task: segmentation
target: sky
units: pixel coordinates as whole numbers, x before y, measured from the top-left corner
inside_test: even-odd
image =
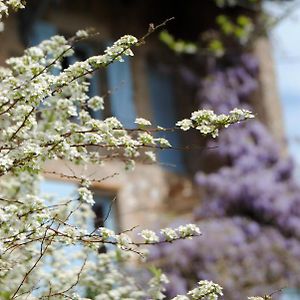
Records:
[[[283,20],[274,28],[271,34],[271,39],[273,46],[273,53],[276,67],[278,86],[283,111],[285,130],[289,145],[290,152],[297,164],[297,176],[300,181],[300,0],[294,0],[292,5],[295,5],[295,9]],[[282,295],[281,300],[299,300],[299,292],[292,290],[287,290]],[[276,14],[281,14],[283,11],[275,8]],[[274,9],[271,4],[270,7]]]
[[[288,139],[290,152],[300,167],[300,0],[289,1],[294,9],[274,28],[271,34],[271,39],[273,46],[273,52],[276,68],[278,85],[283,111],[286,134]],[[282,7],[278,9],[274,4],[269,4],[268,8],[278,15],[283,13]]]

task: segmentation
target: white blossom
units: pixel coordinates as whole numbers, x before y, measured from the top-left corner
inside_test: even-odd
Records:
[[[160,231],[162,235],[163,235],[167,242],[168,240],[169,242],[174,240],[178,238],[178,234],[177,233],[174,229],[170,228],[163,228],[165,229],[161,229],[161,231]]]
[[[146,154],[147,158],[149,158],[151,162],[155,162],[156,160],[156,156],[154,152],[152,151],[145,151],[145,156]]]
[[[101,237],[105,240],[113,237],[114,238],[116,234],[115,233],[114,231],[104,227],[100,227],[99,230]]]
[[[205,280],[203,280],[198,283],[198,287],[188,292],[188,295],[192,297],[192,299],[198,300],[205,299],[212,300],[216,300],[221,296],[223,295],[222,291],[222,287],[217,284],[216,284],[211,281]]]
[[[183,119],[183,120],[177,122],[176,125],[176,126],[180,127],[183,131],[186,131],[193,127],[193,124],[191,120],[187,119]]]
[[[78,193],[81,201],[86,203],[92,205],[95,203],[92,192],[86,187],[81,187],[78,189]]]
[[[150,126],[152,125],[150,121],[143,118],[136,118],[135,123],[136,124],[142,127],[145,126]]]
[[[139,139],[143,145],[152,145],[150,144],[154,145],[155,143],[154,137],[150,134],[146,132],[144,132],[139,134]]]
[[[164,138],[158,138],[154,139],[155,142],[159,144],[160,148],[161,147],[171,148],[172,146],[168,140]]]
[[[179,234],[179,236],[183,238],[190,237],[196,235],[200,235],[201,233],[199,227],[194,224],[186,224],[188,225],[183,225],[179,226],[177,230]]]
[[[175,297],[171,299],[173,300],[189,300],[190,298],[184,295],[178,295]]]
[[[142,230],[141,233],[138,234],[144,239],[145,243],[155,243],[159,242],[159,238],[155,232],[147,229],[146,230]]]
[[[95,111],[99,110],[103,110],[104,108],[104,102],[103,98],[98,96],[95,96],[91,98],[88,101],[88,107],[93,110]]]
[[[76,32],[76,36],[80,38],[85,38],[89,36],[89,33],[85,30],[79,30]]]
[[[122,233],[120,234],[115,236],[117,242],[117,246],[121,248],[122,249],[127,249],[131,246],[130,245],[132,242],[131,238],[126,234]]]

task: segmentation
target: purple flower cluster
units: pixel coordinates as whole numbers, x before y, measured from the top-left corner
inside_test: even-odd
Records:
[[[300,258],[300,252],[299,241],[293,238],[286,238],[274,228],[269,226],[263,226],[246,218],[234,216],[204,220],[199,222],[204,236],[198,239],[177,242],[175,247],[173,244],[160,247],[157,257],[164,257],[163,264],[164,269],[168,274],[171,280],[168,292],[172,295],[183,293],[194,284],[196,280],[204,278],[218,283],[225,288],[226,299],[236,300],[247,299],[247,296],[264,294],[285,286],[299,286],[300,282],[298,262]]]
[[[237,66],[214,70],[205,80],[200,81],[200,87],[198,91],[197,96],[201,106],[201,108],[212,109],[217,113],[227,113],[231,110],[236,107],[246,106],[248,108],[247,100],[249,96],[257,87],[256,75],[258,71],[258,65],[254,57],[248,54],[243,54],[240,59]]]
[[[195,211],[196,218],[236,215],[248,217],[263,225],[268,225],[273,226],[283,234],[288,237],[295,237],[300,239],[300,188],[293,176],[293,162],[289,159],[285,159],[281,157],[275,143],[262,124],[258,122],[248,122],[250,123],[223,133],[218,142],[218,147],[217,151],[220,157],[225,157],[230,164],[221,168],[215,173],[208,175],[199,172],[196,177],[196,181],[206,189],[208,197],[204,204]]]
[[[216,153],[219,160],[226,163],[215,172],[208,174],[200,172],[196,175],[196,182],[206,190],[206,197],[194,211],[194,221],[198,222],[204,237],[192,241],[184,241],[171,246],[165,245],[157,249],[156,257],[164,257],[164,267],[175,284],[170,286],[170,294],[182,293],[198,279],[209,279],[223,285],[227,299],[246,299],[246,296],[261,295],[285,286],[300,287],[300,269],[298,264],[300,256],[300,185],[295,181],[293,163],[289,158],[282,157],[278,146],[264,125],[258,121],[250,121],[223,131],[217,142],[209,142],[209,146],[217,146]],[[256,88],[257,63],[254,57],[248,54],[243,56],[230,67],[219,67],[203,80],[199,80],[197,94],[201,107],[210,108],[219,113],[227,112],[233,108],[244,106],[249,108],[249,96]]]

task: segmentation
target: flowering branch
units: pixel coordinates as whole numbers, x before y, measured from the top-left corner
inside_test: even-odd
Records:
[[[6,67],[0,68],[0,272],[0,278],[2,285],[0,296],[5,295],[5,299],[14,299],[21,297],[36,299],[84,299],[76,293],[77,286],[90,289],[94,295],[89,298],[98,299],[120,299],[164,299],[164,285],[167,281],[165,276],[159,271],[149,282],[149,289],[141,290],[132,278],[128,278],[116,270],[116,264],[128,259],[127,254],[134,253],[143,256],[143,246],[172,243],[180,239],[188,239],[202,235],[200,229],[194,224],[181,225],[177,228],[163,228],[159,234],[146,228],[138,233],[140,239],[134,240],[129,234],[133,229],[117,233],[108,228],[101,227],[91,231],[87,224],[94,216],[92,207],[95,202],[91,184],[100,182],[116,174],[98,180],[55,172],[44,172],[44,162],[59,159],[76,164],[85,165],[89,163],[100,166],[106,159],[116,159],[124,161],[127,168],[131,168],[139,158],[145,156],[151,161],[155,161],[155,153],[144,148],[162,149],[173,148],[168,139],[154,137],[157,131],[196,129],[203,135],[217,136],[220,129],[254,117],[250,111],[235,109],[227,115],[217,115],[209,110],[200,110],[192,113],[191,117],[178,122],[173,128],[152,127],[151,121],[138,117],[135,121],[136,128],[126,129],[116,117],[110,117],[103,120],[94,119],[89,112],[89,108],[95,111],[104,110],[104,98],[99,96],[89,97],[89,79],[95,71],[116,62],[123,62],[124,57],[133,55],[133,47],[141,45],[152,33],[167,24],[173,17],[156,26],[151,24],[147,33],[139,39],[130,35],[123,36],[106,49],[103,54],[90,57],[83,61],[79,61],[64,69],[62,63],[63,59],[74,55],[73,44],[78,41],[90,37],[90,32],[81,30],[74,38],[68,40],[61,36],[56,36],[24,51],[22,56],[8,59]],[[76,196],[67,200],[56,200],[41,194],[38,188],[43,172],[69,180],[80,181]],[[187,295],[193,299],[208,297],[215,299],[223,293],[218,285],[204,281]],[[25,7],[22,0],[0,0],[0,19],[7,14],[10,8],[17,10]],[[108,250],[106,254],[99,253],[99,248],[104,244]],[[109,250],[110,246],[115,246],[115,251]],[[102,148],[107,152],[101,153],[98,148]],[[117,296],[113,294],[119,288]]]

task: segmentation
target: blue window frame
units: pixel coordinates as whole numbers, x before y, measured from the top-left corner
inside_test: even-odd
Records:
[[[102,194],[95,192],[95,197],[94,195],[95,203],[93,209],[96,215],[95,224],[95,228],[104,226],[112,230],[117,231],[118,231],[117,213],[116,204],[114,200],[114,196],[110,194]]]
[[[148,75],[150,99],[153,112],[153,120],[155,124],[166,128],[170,128],[174,127],[177,119],[176,104],[173,86],[172,78],[159,69],[149,65],[148,70]],[[184,173],[185,169],[184,160],[182,151],[169,149],[170,150],[159,150],[158,153],[159,161],[168,169],[173,172]],[[174,148],[180,149],[181,145],[180,136],[178,132],[166,132],[159,135],[168,139]]]
[[[284,289],[282,293],[282,297],[281,295],[280,300],[300,300],[300,289],[290,288],[288,289]]]
[[[34,24],[32,28],[31,35],[29,39],[30,46],[36,45],[43,41],[43,40],[48,39],[54,35],[58,34],[57,28],[51,23],[41,20],[37,20]],[[66,68],[77,61],[86,59],[91,56],[95,54],[94,47],[87,43],[83,43],[76,45],[74,51],[75,51],[74,55],[65,59],[62,66]],[[100,80],[99,75],[96,71],[89,81],[90,81],[89,96],[93,96],[101,94],[100,85]],[[95,112],[93,111],[90,112],[93,117],[99,119],[103,119],[102,111],[100,110]],[[60,72],[57,70],[52,71],[56,75]]]
[[[57,34],[57,28],[52,24],[48,22],[40,20],[37,20],[33,25],[31,32],[31,35],[29,39],[29,46],[37,45],[38,44],[44,40],[49,38]]]
[[[68,66],[78,61],[86,60],[88,58],[94,55],[95,55],[95,50],[93,45],[88,43],[81,43],[77,45],[76,45],[74,49],[75,52],[73,56],[67,58],[67,65]],[[90,97],[98,95],[102,94],[101,93],[101,82],[100,77],[98,72],[94,72],[92,76],[89,80],[90,85],[89,88],[89,93],[88,93]],[[103,119],[103,111],[101,110],[96,111],[90,110],[89,112],[93,118],[98,119]]]
[[[93,209],[96,215],[96,219],[91,221],[88,225],[91,231],[96,227],[104,226],[110,229],[117,231],[118,229],[117,215],[117,211],[113,195],[109,194],[101,194],[102,191],[96,190],[94,194],[95,206],[94,204]],[[40,187],[40,191],[41,195],[49,195],[53,198],[54,202],[63,199],[69,200],[72,199],[76,200],[77,190],[78,186],[74,183],[58,180],[51,180],[47,179],[41,183]]]
[[[73,183],[57,180],[52,180],[48,179],[46,180],[41,182],[40,188],[40,192],[43,196],[43,194],[47,194],[53,196],[54,200],[58,201],[63,198],[68,198],[69,200],[71,196],[75,197],[77,189],[77,185]]]
[[[113,197],[109,195],[105,195],[97,194],[98,191],[96,191],[94,196],[95,204],[93,207],[96,217],[94,220],[89,220],[87,226],[88,232],[92,232],[97,227],[104,226],[115,231],[119,230],[118,229],[118,225],[116,219],[116,207],[113,201]],[[77,184],[69,182],[58,180],[49,180],[47,179],[41,183],[40,188],[40,194],[43,196],[47,195],[53,198],[54,203],[60,201],[64,199],[67,201],[71,199],[76,200],[77,196]],[[74,245],[70,245],[64,249],[66,255],[70,256],[84,250],[83,246],[79,244]],[[51,270],[51,260],[47,260],[44,266],[45,270]],[[106,252],[106,247],[113,246],[111,245],[99,248],[99,252]],[[75,258],[72,262],[74,265],[81,264],[81,262]],[[72,223],[72,216],[71,218],[70,223]]]
[[[124,62],[116,62],[108,66],[107,71],[107,76],[108,86],[111,91],[110,98],[111,113],[127,128],[133,128],[136,117],[136,111],[134,103],[133,85],[132,78],[131,67],[129,58],[124,58]]]
[[[55,25],[46,21],[38,20],[34,22],[29,39],[29,46],[34,46],[40,43],[45,40],[50,38],[58,33]],[[57,75],[59,74],[59,70],[55,69],[53,69],[51,74]]]
[[[125,58],[123,62],[116,62],[107,67],[106,71],[107,87],[111,91],[110,96],[110,101],[108,106],[110,106],[110,112],[106,115],[112,115],[118,118],[125,127],[131,128],[135,126],[134,122],[136,117],[136,111],[134,101],[133,85],[130,61],[129,58]],[[30,46],[35,45],[46,39],[47,39],[54,35],[58,32],[56,27],[52,24],[44,21],[39,20],[34,23],[31,34],[30,41]],[[78,60],[83,60],[99,52],[99,50],[103,50],[103,45],[93,45],[86,43],[81,43],[75,47],[75,53],[72,57],[68,57],[65,62],[65,67],[66,67]],[[106,92],[105,84],[101,84],[101,79],[98,72],[95,72],[90,80],[90,87],[89,96],[99,95]],[[104,119],[103,111],[100,110],[96,112],[92,111],[90,112],[93,117],[97,119]]]

